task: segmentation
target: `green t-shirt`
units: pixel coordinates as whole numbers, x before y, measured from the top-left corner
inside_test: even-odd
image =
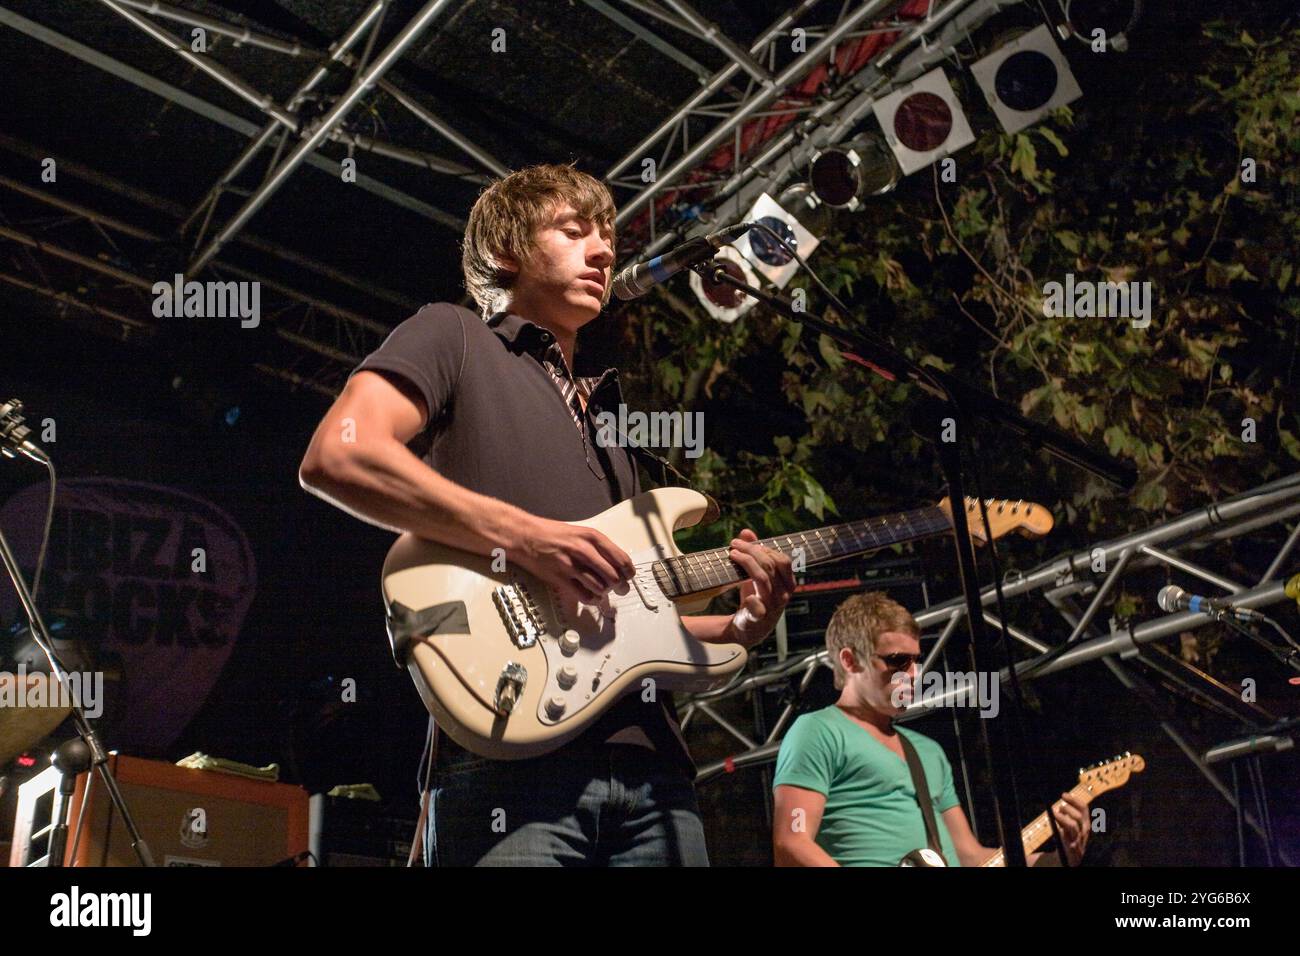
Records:
[[[834,705],[798,717],[784,738],[777,759],[774,786],[789,785],[816,791],[826,796],[825,809],[815,842],[842,866],[895,866],[907,853],[927,846],[925,826],[907,763]],[[944,856],[949,866],[961,866],[940,813],[958,805],[951,767],[939,743],[916,732],[897,728],[913,745],[921,759],[932,801]]]

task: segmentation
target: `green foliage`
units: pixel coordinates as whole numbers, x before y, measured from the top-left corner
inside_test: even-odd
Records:
[[[989,130],[962,157],[959,183],[942,184],[934,171],[917,175],[859,215],[841,218],[810,261],[831,289],[851,302],[855,314],[830,319],[880,332],[877,315],[889,315],[887,333],[915,360],[947,369],[1137,467],[1140,484],[1126,495],[1020,447],[1009,433],[985,438],[980,457],[995,483],[1021,494],[1030,461],[1067,519],[1096,540],[1295,470],[1300,459],[1300,421],[1295,374],[1300,305],[1295,266],[1300,259],[1300,97],[1294,64],[1300,63],[1300,28],[1258,39],[1236,24],[1219,20],[1162,68],[1142,71],[1127,102],[1086,98],[1036,127],[1010,136]],[[802,435],[765,435],[766,418],[751,415],[733,436],[710,434],[709,453],[695,463],[694,479],[723,498],[727,536],[746,523],[766,534],[823,523],[836,511],[832,494],[857,514],[887,502],[904,508],[939,488],[933,453],[907,421],[917,397],[910,387],[869,374],[844,361],[833,342],[754,311],[731,328],[691,315],[661,295],[633,311],[631,327],[644,336],[648,358],[632,377],[641,398],[692,408],[715,397],[784,403],[808,423]],[[1151,325],[1136,329],[1125,319],[1046,315],[1044,285],[1071,273],[1077,281],[1151,282]],[[784,365],[768,382],[747,379],[754,362]],[[792,285],[807,289],[810,313],[830,308],[802,275]],[[1256,442],[1242,441],[1245,418],[1256,422]]]

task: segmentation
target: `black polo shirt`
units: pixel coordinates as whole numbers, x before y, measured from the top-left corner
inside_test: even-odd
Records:
[[[623,400],[616,369],[606,369],[598,378],[587,402],[585,441],[542,359],[555,338],[549,331],[512,313],[499,313],[486,322],[467,309],[447,302],[425,306],[395,329],[354,371],[368,370],[398,375],[415,385],[430,412],[426,429],[407,446],[439,474],[469,489],[503,501],[546,519],[573,521],[585,520],[640,492],[640,481],[631,451],[598,445],[596,416],[603,408],[616,414]],[[640,744],[659,751],[693,777],[695,770],[680,731],[671,694],[659,694],[657,703],[644,703],[638,693],[625,696],[567,748],[605,742]],[[439,761],[446,751],[464,751],[446,738]]]

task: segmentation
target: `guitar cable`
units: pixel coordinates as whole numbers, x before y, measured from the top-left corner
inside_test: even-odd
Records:
[[[410,868],[414,867],[416,859],[421,855],[424,846],[426,826],[432,803],[430,788],[437,749],[436,744],[437,727],[434,717],[429,714],[426,738],[420,762],[417,768],[417,787],[420,797],[420,809],[415,832],[412,838],[406,866]]]

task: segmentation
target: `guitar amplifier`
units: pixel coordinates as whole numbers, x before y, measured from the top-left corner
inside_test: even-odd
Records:
[[[823,644],[826,627],[836,608],[850,596],[868,591],[882,591],[915,613],[928,605],[928,583],[922,562],[910,557],[895,558],[878,554],[809,568],[798,576],[801,582],[786,609],[787,642],[792,651]],[[770,653],[772,645],[762,645],[764,651]]]
[[[116,779],[133,818],[158,866],[268,866],[292,860],[308,850],[308,795],[301,787],[249,779],[226,773],[178,767],[170,763],[140,759],[112,753],[107,766]],[[79,775],[68,815],[68,836],[65,866],[139,866],[126,828],[97,773],[87,795],[88,773]],[[53,766],[20,786],[9,866],[27,866],[48,851],[48,827],[60,774]],[[81,835],[74,852],[74,836],[82,804],[86,803]]]
[[[417,821],[376,802],[338,797],[317,793],[310,799],[312,852],[322,867],[406,867]]]

